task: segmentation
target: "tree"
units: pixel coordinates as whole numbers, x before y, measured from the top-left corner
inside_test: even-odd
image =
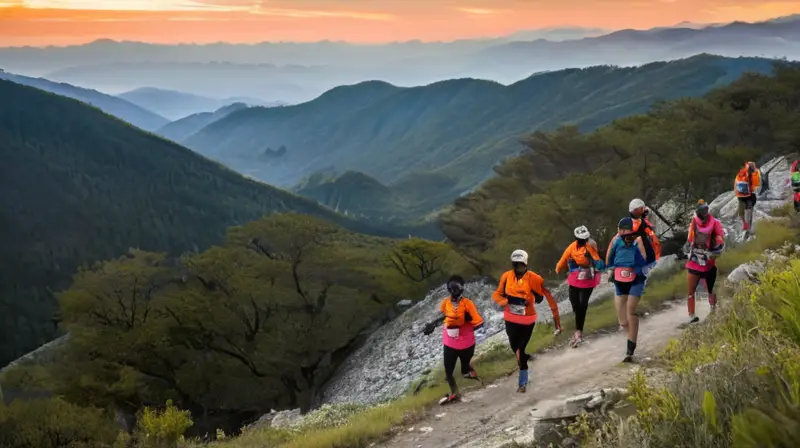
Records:
[[[445,274],[448,258],[452,253],[451,249],[446,243],[433,242],[417,238],[410,238],[396,244],[388,258],[394,269],[407,279],[413,282],[428,284],[437,279],[441,279]]]

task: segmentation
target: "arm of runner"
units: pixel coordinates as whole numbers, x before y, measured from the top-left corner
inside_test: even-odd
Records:
[[[721,255],[725,248],[724,228],[719,220],[716,220],[714,224],[714,228],[713,232],[715,236],[712,242],[711,251],[713,256],[717,256]]]
[[[640,237],[636,239],[635,243],[643,259],[647,260],[646,251],[642,237]]]
[[[756,169],[753,173],[753,178],[752,176],[753,182],[753,186],[752,184],[753,190],[754,190],[760,187],[762,182],[760,169]]]
[[[493,294],[492,298],[501,308],[505,308],[508,304],[507,295],[506,297],[505,288],[507,280],[507,273],[505,273],[501,278],[497,288]]]
[[[612,239],[607,250],[606,259],[605,263],[607,268],[613,268],[613,258],[614,260],[616,250],[615,243],[619,235],[615,235]]]
[[[435,329],[439,325],[443,324],[444,320],[442,316],[437,316],[435,319],[427,323],[423,328],[423,335],[430,335]],[[445,299],[440,303],[439,310],[441,314],[446,314],[445,301],[449,299]]]
[[[568,246],[563,253],[560,259],[557,263],[555,270],[557,274],[561,271],[568,268],[568,261],[570,257],[571,252],[570,247],[572,246]]]
[[[468,301],[466,305],[465,321],[471,323],[475,330],[481,329],[484,325],[484,321],[480,315],[476,307],[472,301]]]
[[[560,333],[562,330],[560,319],[558,304],[553,297],[551,293],[546,287],[542,286],[541,289],[543,294],[547,301],[551,311],[556,329],[556,334]]]

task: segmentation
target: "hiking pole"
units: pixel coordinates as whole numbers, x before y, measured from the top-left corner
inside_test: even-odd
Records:
[[[651,208],[648,206],[649,209],[653,211],[656,216],[664,222],[669,225],[669,229],[667,230],[670,230],[675,227],[676,224],[671,222],[667,219],[655,208]]]

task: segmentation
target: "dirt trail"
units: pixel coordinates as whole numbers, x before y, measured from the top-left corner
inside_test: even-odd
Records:
[[[596,391],[601,388],[625,385],[635,365],[621,363],[625,351],[627,336],[620,332],[588,338],[586,344],[576,349],[565,347],[537,356],[530,364],[530,383],[526,394],[516,394],[517,374],[502,378],[484,388],[464,393],[464,402],[433,409],[429,417],[404,430],[380,446],[422,448],[467,447],[499,447],[514,440],[520,443],[532,440],[534,424],[532,412],[541,412],[550,405],[576,395]],[[670,303],[668,307],[641,320],[636,354],[638,362],[661,352],[671,338],[679,336],[682,330],[679,326],[687,320],[686,301]],[[698,295],[697,314],[702,320],[708,315],[709,304]],[[591,319],[591,308],[586,319]],[[475,368],[480,372],[479,362]],[[459,379],[463,386],[466,380]]]

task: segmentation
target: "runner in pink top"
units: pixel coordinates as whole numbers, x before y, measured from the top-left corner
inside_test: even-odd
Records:
[[[688,257],[686,265],[688,280],[688,301],[689,323],[694,323],[700,320],[695,314],[695,295],[699,281],[704,279],[709,296],[709,302],[713,310],[716,306],[716,298],[713,290],[717,274],[716,259],[721,253],[725,246],[724,229],[720,221],[711,215],[707,204],[701,199],[698,203],[695,215],[689,225],[688,238],[684,251]]]
[[[455,275],[448,280],[447,287],[450,296],[441,301],[439,309],[442,314],[424,327],[423,334],[427,335],[432,334],[436,326],[443,324],[442,334],[444,365],[446,379],[451,390],[439,403],[443,405],[460,400],[460,394],[454,376],[456,365],[460,360],[462,375],[468,379],[478,379],[477,374],[472,366],[471,361],[474,355],[476,340],[475,330],[480,330],[483,326],[484,322],[475,305],[470,299],[463,296],[465,284],[463,277]]]

